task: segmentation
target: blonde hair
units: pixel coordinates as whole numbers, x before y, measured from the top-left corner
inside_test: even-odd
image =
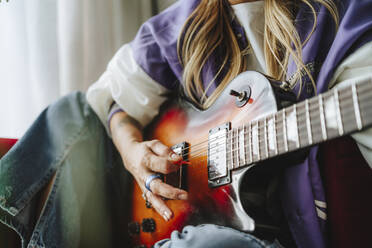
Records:
[[[208,108],[217,98],[230,81],[240,73],[247,69],[247,65],[245,57],[247,49],[240,49],[239,45],[231,26],[232,16],[229,4],[227,0],[201,0],[201,2],[186,21],[178,41],[178,53],[179,59],[184,68],[183,75],[184,89],[186,94],[194,104],[203,109]],[[314,31],[317,23],[317,17],[315,9],[312,4],[313,2],[322,4],[328,9],[338,27],[339,18],[337,8],[332,0],[299,0],[296,2],[301,2],[307,5],[312,11],[314,21],[312,30],[308,37],[302,42],[297,31],[294,23],[295,13],[295,5],[294,1],[271,0],[265,0],[264,52],[267,70],[268,75],[278,80],[284,80],[286,77],[286,70],[290,56],[292,57],[297,67],[298,72],[305,71],[315,88],[315,83],[310,72],[302,61],[302,48],[306,43]],[[217,53],[221,56],[221,60],[214,78],[209,82],[205,89],[202,80],[202,70],[208,59],[212,53]],[[209,88],[218,77],[220,84],[208,98],[206,94]],[[302,80],[299,76],[300,88],[302,87]]]

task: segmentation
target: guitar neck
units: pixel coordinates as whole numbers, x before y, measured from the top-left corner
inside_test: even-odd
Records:
[[[280,155],[303,148],[307,147],[366,128],[372,124],[372,80],[370,79],[348,86],[332,90],[307,100],[283,109],[275,113],[249,123],[239,128],[232,129],[231,134],[228,141],[230,149],[229,157],[232,163],[230,163],[231,169],[238,168],[249,164],[259,162]]]

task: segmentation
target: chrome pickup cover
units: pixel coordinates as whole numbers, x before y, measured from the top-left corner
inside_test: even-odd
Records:
[[[228,140],[230,127],[230,123],[228,123],[210,130],[209,132],[208,147],[208,177],[209,181],[211,181],[224,177],[228,176],[228,167],[227,163],[228,159],[227,160],[228,152]]]

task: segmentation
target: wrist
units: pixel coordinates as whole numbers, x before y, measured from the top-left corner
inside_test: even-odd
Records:
[[[120,113],[125,111],[115,102],[113,102],[110,107],[109,110],[108,116],[107,119],[107,124],[110,134],[112,134],[111,125],[112,119],[115,114]]]
[[[120,125],[121,120],[127,115],[124,111],[115,111],[117,112],[113,112],[108,120],[108,127],[111,134],[114,135],[114,134]]]
[[[134,119],[124,112],[117,112],[112,116],[109,128],[112,134],[113,141],[119,150],[125,149],[143,141],[141,129],[139,128]]]

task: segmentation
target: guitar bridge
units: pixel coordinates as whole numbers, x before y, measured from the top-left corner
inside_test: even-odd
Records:
[[[164,176],[164,182],[174,187],[179,188],[185,190],[187,190],[187,184],[186,186],[187,178],[187,166],[186,164],[182,164],[181,166],[180,164],[180,169],[172,173],[165,175]],[[189,144],[185,142],[182,142],[171,147],[172,150],[177,154],[181,156],[182,156],[183,161],[187,161],[188,159],[189,148]]]
[[[229,135],[231,128],[231,122],[227,123],[212,129],[209,131],[208,148],[208,183],[210,187],[216,187],[227,184],[231,182],[231,177],[230,172],[228,169],[228,154]]]

